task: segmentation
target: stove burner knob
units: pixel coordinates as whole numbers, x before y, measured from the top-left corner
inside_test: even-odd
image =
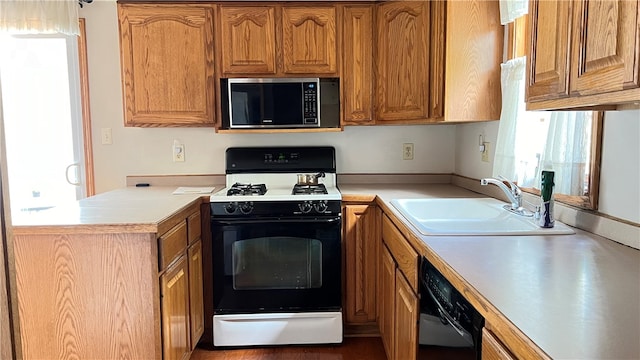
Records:
[[[242,214],[250,214],[253,210],[254,206],[253,202],[245,202],[240,204],[239,208]]]
[[[224,206],[225,213],[232,214],[236,211],[237,207],[237,203],[233,202],[230,202]]]
[[[324,201],[320,201],[315,204],[314,207],[317,213],[323,213],[327,210],[328,206],[328,205],[325,199]]]
[[[312,201],[304,201],[306,202],[299,203],[298,206],[299,208],[302,213],[308,213],[312,210],[313,206],[311,202]]]

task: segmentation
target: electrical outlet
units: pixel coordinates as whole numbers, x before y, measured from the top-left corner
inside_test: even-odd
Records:
[[[109,145],[112,144],[112,132],[111,128],[102,128],[101,131],[101,143],[105,145]]]
[[[484,151],[481,154],[481,161],[484,162],[489,162],[489,144],[491,143],[485,142],[483,143],[484,147]]]
[[[403,146],[403,160],[413,160],[414,154],[414,144],[412,143],[404,143]]]
[[[183,144],[174,144],[173,147],[173,161],[176,162],[184,162],[185,160],[185,148]]]

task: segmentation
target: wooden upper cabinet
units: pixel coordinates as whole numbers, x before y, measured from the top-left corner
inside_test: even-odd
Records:
[[[220,26],[222,57],[222,72],[226,74],[276,74],[276,40],[275,7],[271,6],[226,6],[222,5],[219,10],[220,16]]]
[[[434,49],[432,56],[432,84],[437,84],[442,87],[432,90],[431,98],[436,99],[444,86],[444,121],[490,121],[499,119],[501,110],[501,79],[500,65],[503,61],[504,41],[504,28],[500,23],[498,0],[483,0],[481,1],[432,1],[432,48],[436,49],[440,45],[446,42],[446,66],[441,62],[442,57]],[[444,40],[440,27],[434,28],[434,24],[442,23],[446,17],[446,35]],[[432,102],[432,113],[436,113],[438,102]],[[442,67],[444,67],[444,81],[439,80],[438,75],[443,73]],[[446,16],[441,8],[446,5]]]
[[[214,126],[214,72],[213,23],[214,9],[209,5],[160,5],[118,4],[125,116],[125,126]]]
[[[373,5],[345,5],[343,11],[343,62],[341,79],[343,115],[343,124],[356,124],[365,125],[374,123],[373,108]]]
[[[572,94],[585,95],[606,93],[639,87],[640,47],[639,2],[626,0],[588,1],[584,0],[575,2],[575,9],[573,13],[573,30],[571,82],[570,90]]]
[[[640,102],[640,43],[639,2],[624,0],[587,0],[565,1],[535,0],[530,3],[530,20],[528,58],[527,99],[527,110],[546,110],[579,108],[586,109],[604,105],[617,105]]]
[[[568,96],[570,27],[571,13],[573,1],[562,1],[532,0],[530,7],[530,26],[531,38],[529,56],[527,56],[527,67],[528,71],[526,96],[528,101],[534,101],[540,99],[552,99]]]
[[[376,117],[378,123],[392,122],[413,123],[427,122],[429,118],[430,60],[430,3],[425,1],[400,1],[380,4],[377,10],[377,43],[376,66],[377,83],[376,104]]]
[[[319,74],[337,74],[337,32],[336,23],[337,15],[335,6],[282,6],[282,34],[283,72],[290,74],[310,73]]]

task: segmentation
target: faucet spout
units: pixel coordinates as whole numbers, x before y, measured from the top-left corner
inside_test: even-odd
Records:
[[[511,210],[515,211],[519,211],[522,207],[521,190],[513,183],[500,176],[500,179],[490,178],[485,178],[481,179],[480,183],[485,186],[491,184],[498,186],[505,194],[511,203]],[[505,185],[503,181],[508,181],[510,188]]]

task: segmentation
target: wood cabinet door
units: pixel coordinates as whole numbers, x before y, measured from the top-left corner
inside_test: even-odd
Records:
[[[504,27],[500,23],[499,0],[484,0],[480,1],[432,1],[432,49],[446,42],[446,67],[443,61],[432,64],[432,84],[438,83],[439,87],[432,90],[432,99],[437,98],[438,93],[444,91],[444,113],[445,121],[466,121],[495,120],[500,118],[501,106],[501,76],[500,65],[503,61],[504,43]],[[446,19],[446,39],[438,40],[443,32],[444,25],[436,31],[434,26],[439,18]],[[433,61],[442,58],[435,49],[432,54]],[[438,77],[444,71],[446,81],[437,81]],[[432,104],[432,118],[436,110]],[[446,15],[441,8],[446,6]],[[437,70],[439,66],[446,70]]]
[[[161,277],[161,291],[163,355],[163,359],[168,360],[180,360],[188,358],[191,350],[190,343],[189,306],[189,288],[187,262],[186,258],[183,256],[166,271]]]
[[[418,299],[411,287],[400,271],[396,269],[395,278],[396,276],[395,307],[395,324],[394,347],[395,350],[393,359],[401,360],[404,359],[416,359],[418,346],[418,326],[419,306]]]
[[[282,52],[284,73],[297,74],[303,73],[316,74],[337,74],[337,45],[336,6],[282,6],[282,35],[283,41]]]
[[[490,330],[487,330],[485,326],[482,330],[482,344],[481,348],[482,354],[481,356],[483,360],[514,360],[516,359],[501,343],[493,334]]]
[[[182,221],[163,234],[158,239],[159,261],[159,269],[160,271],[164,269],[175,259],[183,254],[187,246],[188,241],[187,221]]]
[[[430,3],[426,1],[400,1],[380,4],[377,10],[377,49],[376,74],[377,78],[376,115],[378,121],[424,122],[429,118],[430,60],[430,49],[429,45],[430,31]]]
[[[610,0],[594,1],[582,0],[572,2],[574,6],[573,17],[573,25],[570,90],[572,95],[583,95],[598,94],[640,87],[639,79],[640,63],[639,55],[640,51],[639,1]]]
[[[343,12],[343,63],[341,80],[342,92],[343,120],[344,124],[373,124],[373,17],[373,5],[346,5]]]
[[[529,17],[530,25],[530,45],[527,56],[527,66],[528,72],[526,86],[526,101],[532,101],[565,97],[569,95],[568,83],[569,79],[569,49],[571,32],[570,24],[573,1],[532,0],[529,7],[530,11]]]
[[[118,4],[125,113],[125,126],[214,126],[214,64],[213,41],[213,8],[208,5],[162,5]]]
[[[345,323],[370,323],[376,321],[376,300],[377,264],[378,260],[377,245],[380,236],[379,217],[379,209],[373,205],[346,205],[345,210],[344,224],[345,238],[345,262],[346,294]]]
[[[396,278],[395,274],[396,270],[396,266],[394,260],[386,246],[382,242],[380,250],[380,274],[378,299],[379,303],[379,322],[381,337],[386,353],[388,359],[393,359],[394,353],[394,347],[395,303],[396,297],[395,293],[396,289]]]
[[[276,50],[275,11],[273,6],[222,6],[220,8],[220,34],[222,54],[222,72],[226,74],[276,74]]]
[[[199,240],[188,249],[189,267],[189,296],[190,314],[191,350],[195,349],[198,342],[204,331],[204,313],[203,290],[203,273],[202,250],[202,242]]]

